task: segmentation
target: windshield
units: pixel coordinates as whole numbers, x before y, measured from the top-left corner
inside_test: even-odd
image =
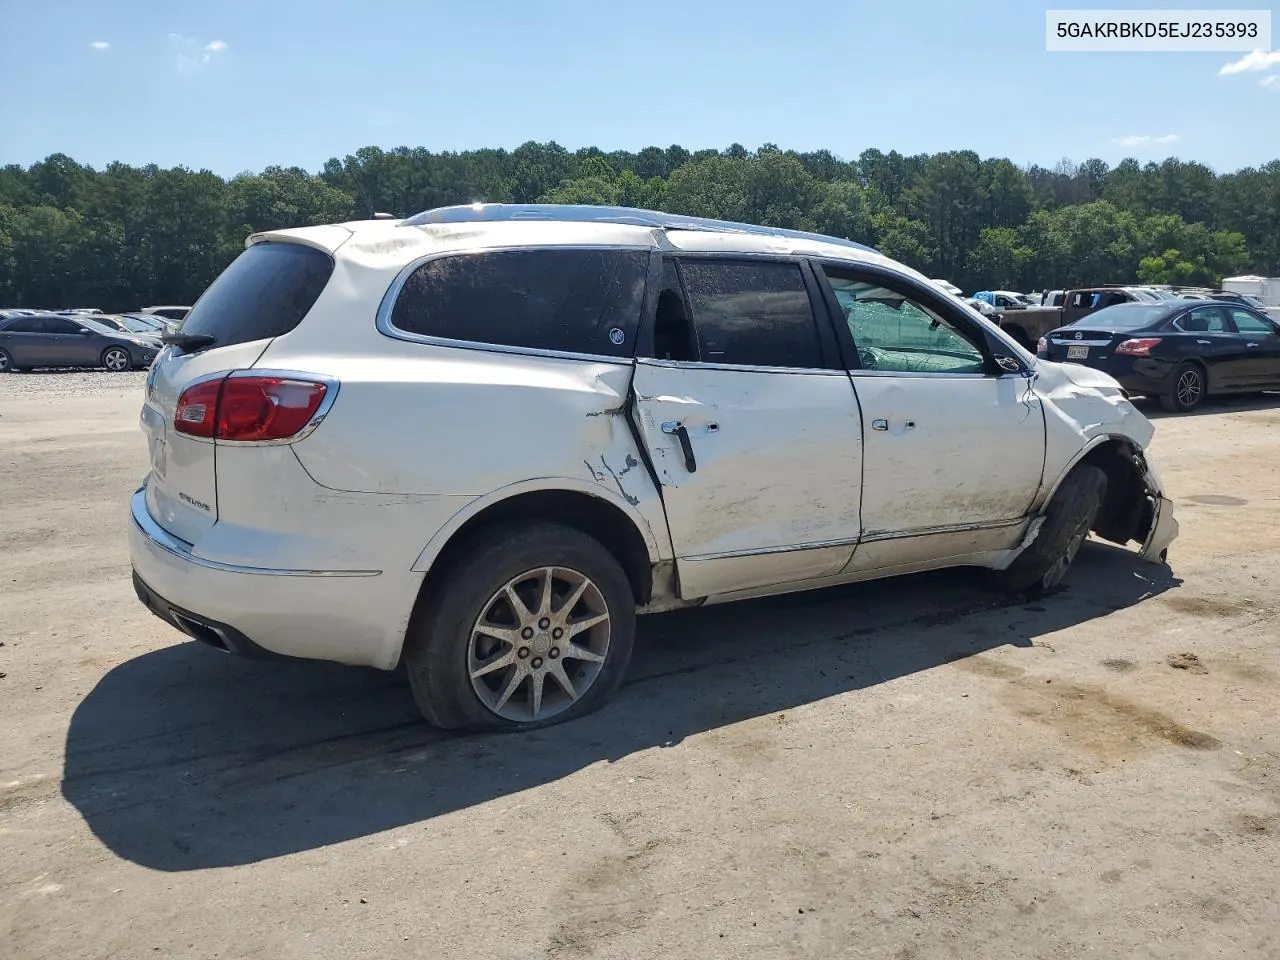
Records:
[[[145,334],[154,334],[158,328],[143,321],[127,316],[122,316],[119,321],[131,332]]]
[[[1142,328],[1156,322],[1170,313],[1170,308],[1163,304],[1120,304],[1103,308],[1068,326],[1092,329],[1131,329]]]
[[[85,316],[76,316],[71,318],[75,323],[99,333],[115,336],[121,336],[121,331],[107,323]]]

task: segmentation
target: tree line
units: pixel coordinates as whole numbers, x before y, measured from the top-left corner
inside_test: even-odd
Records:
[[[208,171],[113,163],[98,171],[59,153],[35,164],[0,167],[0,306],[89,306],[118,311],[152,303],[190,303],[241,249],[246,235],[262,230],[362,218],[383,211],[403,217],[427,208],[474,201],[592,203],[631,206],[806,230],[850,238],[965,289],[1038,289],[1110,282],[1212,284],[1241,271],[1280,276],[1280,161],[1219,175],[1204,165],[1172,159],[1143,165],[1129,158],[1113,168],[1100,160],[1021,168],[1010,161],[963,151],[911,156],[871,149],[848,161],[825,151],[784,151],[771,144],[752,151],[736,144],[723,151],[649,147],[637,152],[566,149],[558,144],[529,142],[517,148],[448,152],[368,147],[325,163],[320,173],[276,166],[226,179]]]

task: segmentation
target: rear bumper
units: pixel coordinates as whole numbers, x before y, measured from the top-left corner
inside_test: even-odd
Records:
[[[131,500],[130,552],[138,598],[157,615],[185,633],[221,649],[246,656],[318,659],[390,669],[397,665],[408,621],[423,575],[407,569],[402,572],[280,569],[235,565],[193,555],[192,546],[166,533],[149,514],[143,487]]]
[[[1104,372],[1116,379],[1129,394],[1149,395],[1160,395],[1169,389],[1176,364],[1159,358],[1123,356],[1112,356],[1095,360],[1085,361],[1081,364]],[[1082,363],[1060,357],[1059,362],[1070,363]]]
[[[176,606],[152,590],[134,570],[132,580],[136,596],[152,613],[194,639],[220,650],[253,659],[291,659],[260,647],[242,633],[229,625],[217,622]]]

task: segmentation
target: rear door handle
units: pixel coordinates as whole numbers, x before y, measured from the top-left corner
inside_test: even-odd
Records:
[[[668,421],[661,424],[661,429],[664,434],[675,436],[680,444],[684,458],[686,470],[690,473],[697,472],[696,460],[688,431],[684,424],[677,421]]]
[[[873,430],[880,431],[887,431],[889,428],[889,423],[887,419],[882,418],[878,418],[873,420],[871,425]],[[916,427],[916,421],[908,419],[903,422],[903,426],[905,430],[914,430]]]

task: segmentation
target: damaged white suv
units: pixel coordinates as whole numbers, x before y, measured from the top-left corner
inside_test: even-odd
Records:
[[[481,205],[434,210],[402,221],[380,220],[259,233],[199,301],[150,370],[142,416],[153,468],[132,502],[131,549],[136,593],[151,610],[192,637],[236,654],[326,659],[390,669],[404,662],[423,715],[442,728],[533,728],[595,710],[619,686],[631,653],[636,614],[960,565],[987,567],[998,584],[1014,591],[1055,587],[1090,530],[1160,563],[1178,527],[1144,451],[1154,430],[1112,379],[1087,367],[1038,361],[981,316],[916,272],[859,245],[829,237],[636,210],[592,207]]]

